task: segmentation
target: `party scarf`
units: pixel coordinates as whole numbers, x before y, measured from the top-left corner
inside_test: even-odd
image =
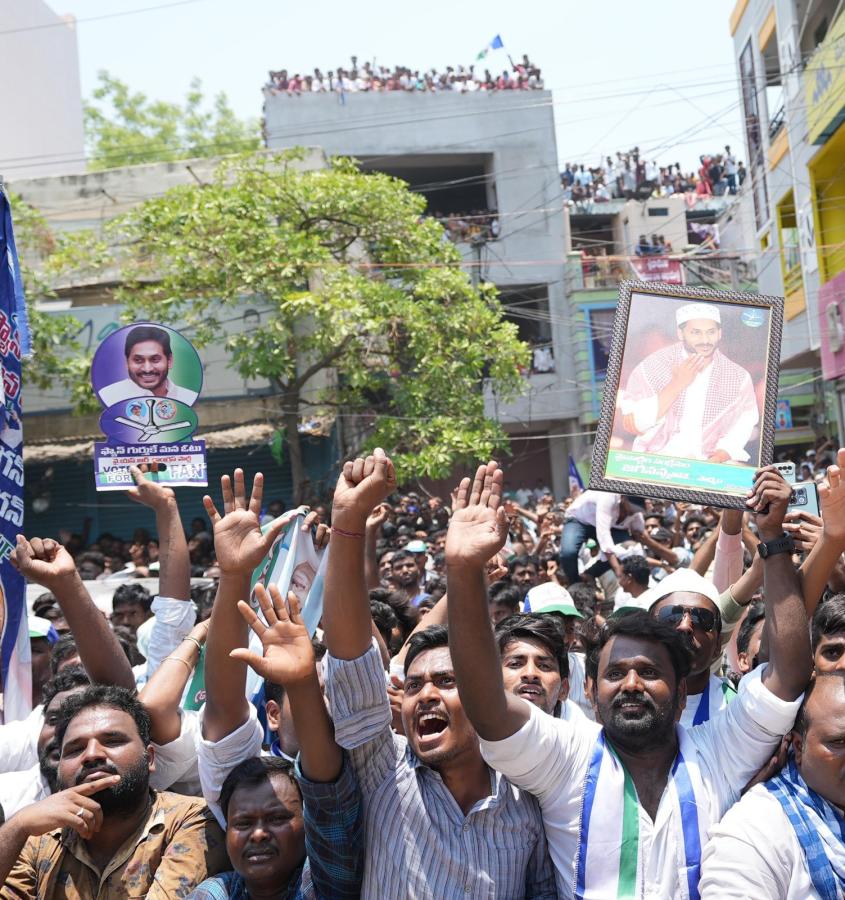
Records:
[[[637,898],[643,896],[644,864],[640,850],[639,819],[639,803],[634,782],[609,744],[602,729],[595,745],[585,781],[576,867],[576,899],[581,900],[610,900],[614,898]],[[686,900],[698,900],[701,852],[706,839],[709,816],[706,795],[698,767],[695,749],[683,729],[678,729],[680,747],[667,784],[675,809],[673,818],[679,855],[677,869],[681,875],[677,896]]]
[[[787,766],[777,775],[765,782],[765,786],[780,803],[793,829],[804,854],[813,886],[822,900],[839,900],[845,896],[845,822],[830,803],[826,801],[809,787],[798,772],[794,758],[791,754]]]

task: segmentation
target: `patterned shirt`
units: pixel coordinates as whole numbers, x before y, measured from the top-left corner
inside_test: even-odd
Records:
[[[316,783],[305,778],[297,761],[296,776],[302,794],[306,857],[305,864],[292,874],[280,900],[354,900],[359,897],[364,864],[363,812],[360,791],[349,761],[345,758],[341,773],[335,783]],[[203,882],[190,896],[190,900],[246,900],[249,896],[244,880],[237,872],[227,872]]]
[[[336,730],[336,742],[348,751],[364,797],[367,856],[361,897],[382,900],[458,900],[514,900],[518,898],[556,898],[555,878],[548,854],[539,806],[530,796],[513,786],[500,774],[490,770],[491,793],[465,815],[437,772],[419,762],[404,739],[390,730],[391,715],[381,657],[375,643],[364,655],[353,661],[336,660],[328,653],[323,661],[326,691]]]
[[[0,898],[20,898],[44,900],[124,900],[135,897],[161,900],[186,897],[196,885],[209,875],[225,870],[228,866],[223,833],[203,800],[166,792],[151,792],[149,815],[138,831],[121,846],[101,873],[88,854],[86,843],[73,829],[57,829],[42,836],[29,838],[11,873],[0,891]]]

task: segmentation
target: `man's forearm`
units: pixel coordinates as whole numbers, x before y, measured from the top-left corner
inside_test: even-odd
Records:
[[[374,527],[368,526],[365,530],[365,574],[366,586],[368,590],[377,589],[380,585],[380,579],[377,555],[376,549],[379,527]]]
[[[151,735],[153,741],[161,745],[169,743],[176,739],[181,731],[181,718],[179,712],[182,696],[199,658],[199,651],[193,641],[184,640],[162,663],[140,692],[139,699],[150,715],[152,728]]]
[[[205,675],[206,701],[203,719],[203,736],[210,741],[218,741],[244,723],[250,714],[245,692],[247,668],[245,663],[230,657],[231,649],[248,647],[248,626],[236,607],[239,600],[248,601],[250,589],[250,575],[245,573],[230,574],[222,573],[211,616],[207,641]]]
[[[190,601],[190,559],[184,532],[175,499],[171,499],[156,508],[156,522],[159,539],[160,565],[159,578],[159,595],[168,598]]]
[[[303,774],[309,781],[320,782],[333,782],[338,778],[342,765],[342,752],[335,741],[333,725],[328,714],[315,670],[312,679],[293,685],[288,685],[285,689],[289,699],[294,726],[300,747],[300,764]]]
[[[695,553],[689,567],[701,575],[704,576],[714,559],[716,551],[716,545],[718,537],[718,526],[705,540]]]
[[[799,569],[799,578],[807,617],[812,617],[824,591],[828,581],[836,566],[844,549],[842,545],[827,538],[823,534],[821,538],[815,545]]]
[[[812,672],[812,652],[810,642],[808,623],[798,576],[794,568],[790,553],[781,553],[764,560],[764,591],[766,599],[765,631],[768,640],[769,664],[762,677],[767,687],[777,696],[784,700],[794,701],[805,688]]]
[[[75,639],[81,662],[93,682],[114,685],[134,690],[135,680],[131,666],[121,646],[103,614],[96,606],[78,574],[49,586],[58,601],[67,623]]]
[[[500,658],[495,642],[489,617],[485,579],[483,568],[451,567],[447,565],[447,579],[452,596],[459,599],[448,604],[448,617],[451,655],[463,707],[479,735],[486,740],[501,740],[515,733],[528,720],[530,711],[526,703],[505,692],[502,675]]]
[[[17,826],[14,815],[10,820],[0,827],[0,886],[4,885],[9,875],[18,859],[29,835]]]
[[[332,526],[338,530],[333,533],[327,566],[324,593],[323,624],[328,649],[336,659],[356,659],[365,653],[371,645],[371,618],[368,593],[365,581],[363,535],[365,528],[365,520],[347,516],[340,520],[333,519]]]

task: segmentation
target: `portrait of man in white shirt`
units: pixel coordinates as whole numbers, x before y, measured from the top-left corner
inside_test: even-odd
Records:
[[[100,400],[108,407],[122,401],[144,396],[165,397],[191,405],[197,398],[197,392],[175,384],[169,377],[174,361],[169,334],[165,329],[152,325],[140,325],[130,330],[126,338],[124,349],[128,377],[99,389]]]

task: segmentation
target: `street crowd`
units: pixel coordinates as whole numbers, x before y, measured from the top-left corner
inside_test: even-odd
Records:
[[[541,70],[524,55],[519,63],[510,62],[512,67],[499,73],[471,65],[447,66],[444,71],[415,69],[404,66],[387,67],[366,61],[359,65],[357,56],[351,57],[351,65],[324,72],[315,67],[312,74],[289,73],[287,69],[271,71],[264,90],[271,94],[286,93],[293,96],[308,93],[335,92],[342,93],[399,91],[414,92],[454,92],[461,93],[515,90],[543,90],[544,86]]]
[[[596,166],[567,163],[561,175],[565,199],[574,203],[589,201],[600,203],[616,199],[644,199],[688,194],[700,197],[734,195],[745,180],[746,170],[742,161],[738,161],[728,145],[722,153],[700,155],[700,168],[695,172],[683,172],[680,163],[661,166],[654,160],[645,159],[637,146],[625,153],[617,152],[615,158],[608,156]]]
[[[845,892],[845,789],[841,775],[845,749],[845,454],[825,444],[801,460],[799,478],[818,482],[822,515],[788,511],[791,489],[774,466],[759,470],[740,510],[586,490],[560,501],[544,484],[506,491],[507,475],[494,461],[481,465],[445,498],[399,490],[391,461],[382,449],[343,464],[331,502],[314,506],[298,529],[326,558],[320,619],[312,635],[298,597],[252,579],[293,517],[263,498],[263,478],[236,469],[205,502],[207,518],[183,525],[173,491],[133,471],[132,499],[155,511],[156,539],[139,529],[131,542],[62,533],[59,540],[19,535],[12,560],[26,580],[43,588],[29,616],[33,713],[0,726],[0,898],[482,898],[837,898]],[[91,582],[109,573],[116,584],[110,620],[90,598]],[[158,573],[158,593],[150,597],[136,577]],[[191,577],[206,578],[192,596]]]

